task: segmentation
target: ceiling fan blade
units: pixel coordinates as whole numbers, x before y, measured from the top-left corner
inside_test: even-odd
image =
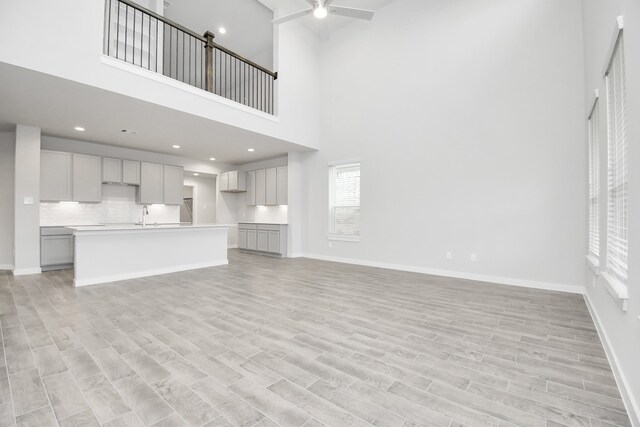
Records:
[[[313,12],[313,9],[307,9],[309,10],[305,10],[288,15],[272,20],[273,25],[274,24],[279,24],[310,14]]]
[[[329,13],[333,14],[357,19],[370,20],[374,17],[374,11],[347,7],[333,5],[329,7]]]
[[[305,0],[306,2],[315,7],[318,2],[318,0]],[[324,0],[324,4],[325,6],[329,6],[332,2],[334,0]]]

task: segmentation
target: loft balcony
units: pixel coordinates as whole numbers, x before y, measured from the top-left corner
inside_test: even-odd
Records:
[[[104,53],[110,57],[211,93],[270,115],[275,115],[275,97],[278,74],[265,68],[214,42],[214,34],[210,32],[200,35],[154,12],[128,0],[106,0],[105,16]]]

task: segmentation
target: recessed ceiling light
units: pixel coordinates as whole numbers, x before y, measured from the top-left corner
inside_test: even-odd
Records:
[[[122,128],[121,133],[128,134],[136,134],[136,131],[135,130],[127,129],[123,129]]]
[[[248,152],[253,152],[256,150],[252,148],[250,148],[249,147]]]
[[[79,132],[84,132],[85,130],[85,128],[78,126],[74,127],[75,130]]]
[[[222,27],[220,27],[218,31],[219,31],[220,34],[226,34],[227,31],[226,28]]]
[[[199,176],[199,173],[195,172],[197,173],[193,173],[193,176]]]
[[[180,145],[173,145],[171,146],[175,149],[179,149],[180,147]]]
[[[211,161],[215,161],[217,159],[213,157],[212,157],[208,159]]]

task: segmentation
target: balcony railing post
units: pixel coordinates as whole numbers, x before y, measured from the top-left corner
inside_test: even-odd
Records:
[[[214,51],[214,44],[213,40],[215,36],[212,32],[207,31],[204,35],[206,39],[205,48],[205,74],[206,78],[205,83],[205,90],[212,92],[214,91],[213,81],[214,81],[213,69]]]

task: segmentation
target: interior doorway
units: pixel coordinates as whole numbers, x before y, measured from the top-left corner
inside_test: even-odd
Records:
[[[194,187],[186,185],[183,188],[183,199],[182,203],[180,207],[180,223],[194,224]]]

